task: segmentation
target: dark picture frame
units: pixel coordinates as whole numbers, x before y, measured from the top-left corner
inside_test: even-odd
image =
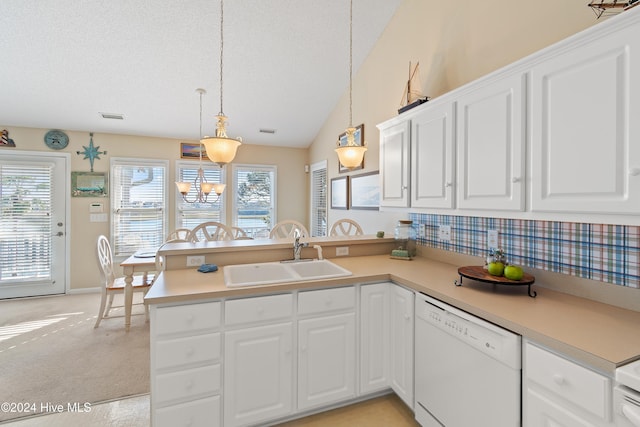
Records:
[[[193,159],[197,160],[201,157],[199,151],[202,150],[202,160],[208,160],[207,154],[203,144],[197,143],[181,143],[180,146],[181,149],[180,154],[181,159]]]
[[[357,127],[354,135],[356,144],[360,146],[363,144],[364,138],[364,124],[361,124]],[[364,157],[360,165],[352,169],[348,169],[341,164],[338,159],[338,169],[339,173],[345,173],[351,171],[359,170],[364,169]],[[339,146],[347,146],[347,141],[346,132],[344,132],[338,136]]]
[[[349,203],[350,209],[365,210],[379,210],[380,202],[380,192],[379,171],[373,171],[375,172],[364,173],[359,175],[355,175],[350,176],[349,195]]]
[[[347,210],[348,208],[349,195],[348,176],[331,179],[331,209],[340,209]]]

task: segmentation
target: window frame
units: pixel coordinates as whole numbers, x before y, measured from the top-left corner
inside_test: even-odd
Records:
[[[211,162],[208,163],[204,162],[201,164],[197,162],[185,160],[178,160],[175,164],[175,173],[176,181],[179,181],[181,177],[181,170],[186,169],[193,169],[197,170],[200,166],[204,170],[206,176],[207,170],[218,171],[220,180],[208,182],[218,182],[226,185],[226,167],[221,167]],[[175,195],[174,212],[174,229],[183,228],[187,228],[191,229],[194,227],[182,224],[182,211],[180,207],[182,200],[182,196],[174,184],[173,189]],[[225,190],[215,202],[219,204],[220,208],[218,209],[219,215],[219,220],[204,218],[202,222],[211,221],[216,221],[226,223],[226,214],[227,206],[225,194],[229,190],[228,185]],[[207,212],[211,209],[209,209],[207,206],[190,210],[195,212],[200,211]],[[209,199],[215,200],[216,194],[209,194]]]
[[[169,220],[168,216],[169,192],[168,188],[169,178],[169,160],[120,157],[112,157],[110,160],[110,172],[109,176],[111,217],[110,222],[110,240],[114,257],[121,258],[125,258],[133,254],[137,250],[150,247],[148,245],[136,246],[133,251],[127,251],[121,250],[117,236],[115,236],[116,224],[120,216],[117,215],[120,201],[117,196],[121,194],[121,191],[115,189],[117,175],[114,171],[116,167],[125,166],[163,168],[164,170],[162,197],[163,202],[161,220],[160,235],[158,241],[160,245],[163,242],[168,232],[168,224]]]
[[[309,181],[310,189],[310,202],[309,210],[310,214],[309,223],[310,228],[309,231],[312,237],[316,237],[327,236],[329,231],[328,228],[329,224],[328,223],[328,181],[329,183],[327,164],[327,159],[311,164],[309,171],[310,171]],[[314,225],[315,223],[314,219],[319,207],[315,204],[318,197],[316,194],[316,190],[314,177],[313,173],[324,170],[325,185],[324,192],[324,217],[325,221],[324,228],[324,234],[320,235],[315,233],[317,231]]]

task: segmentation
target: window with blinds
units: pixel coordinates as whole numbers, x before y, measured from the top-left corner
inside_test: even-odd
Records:
[[[167,170],[167,161],[149,161],[118,159],[111,159],[111,181],[112,225],[111,245],[115,256],[126,256],[144,248],[155,248],[161,245],[167,232],[166,192]]]
[[[327,165],[325,160],[311,165],[310,171],[311,173],[311,213],[310,230],[311,236],[327,236]]]
[[[224,198],[222,194],[218,200],[216,194],[212,192],[208,198],[207,203],[186,203],[181,195],[175,187],[177,204],[176,205],[177,212],[176,219],[176,228],[185,228],[192,229],[196,226],[204,222],[213,221],[224,223]],[[176,180],[180,181],[193,183],[198,173],[199,165],[192,162],[177,162]],[[205,178],[209,183],[224,183],[223,178],[222,170],[219,166],[203,164],[202,168],[204,172]],[[195,200],[197,196],[196,186],[192,184],[190,191],[187,195],[187,200]]]
[[[249,237],[267,237],[271,228],[276,222],[276,184],[277,168],[274,166],[240,165],[233,164],[233,187],[234,195],[233,218],[234,225],[243,229]]]
[[[14,163],[10,165],[0,165],[0,283],[40,280],[49,280],[52,275],[52,226],[51,222],[52,200],[52,180],[53,164],[18,164]]]

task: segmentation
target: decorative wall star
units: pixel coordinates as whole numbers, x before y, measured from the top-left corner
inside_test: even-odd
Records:
[[[89,159],[90,163],[90,171],[93,172],[94,159],[100,159],[100,154],[107,154],[107,151],[99,151],[100,146],[94,147],[93,138],[93,133],[90,133],[90,142],[89,147],[83,145],[84,151],[77,151],[77,155],[84,154],[84,159]]]

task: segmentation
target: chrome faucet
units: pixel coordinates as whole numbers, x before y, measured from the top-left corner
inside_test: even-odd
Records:
[[[293,250],[294,252],[294,261],[296,261],[300,260],[301,250],[303,247],[307,247],[309,243],[301,243],[300,241],[301,235],[300,231],[297,227],[293,232],[294,240]]]

